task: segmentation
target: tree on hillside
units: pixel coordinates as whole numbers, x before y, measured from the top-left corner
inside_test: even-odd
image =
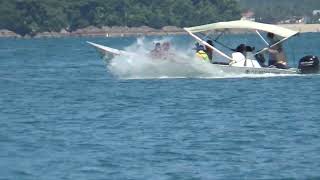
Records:
[[[39,32],[48,31],[59,31],[63,29],[70,31],[74,31],[78,29],[93,25],[98,27],[105,26],[121,26],[136,27],[145,25],[155,28],[159,28],[170,25],[180,27],[204,24],[219,21],[236,19],[240,19],[240,11],[235,0],[110,0],[106,1],[96,0],[70,0],[66,1],[56,0],[0,0],[0,29],[8,29],[23,35],[27,34],[34,35]]]

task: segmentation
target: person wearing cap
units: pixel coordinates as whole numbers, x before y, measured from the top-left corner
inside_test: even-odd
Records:
[[[196,56],[201,59],[205,61],[208,61],[209,63],[210,60],[208,55],[205,51],[205,49],[203,45],[199,45],[197,42],[196,47]]]

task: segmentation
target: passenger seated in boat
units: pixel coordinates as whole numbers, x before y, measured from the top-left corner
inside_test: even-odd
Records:
[[[159,42],[155,44],[155,48],[150,52],[150,56],[155,59],[161,59],[162,57],[162,50],[161,45]]]
[[[265,60],[266,62],[264,55],[260,53],[261,54],[254,54],[253,52],[255,51],[255,47],[247,46],[246,47],[247,55],[247,59],[251,59],[256,60],[261,67],[267,67],[267,65],[265,65]]]
[[[263,57],[259,59],[259,56],[258,59],[256,55],[254,55],[255,47],[251,46],[246,46],[246,50],[245,48],[246,54],[245,53],[246,59],[246,65],[244,66],[248,67],[252,67],[257,68],[265,67],[264,62],[261,62],[265,59]]]
[[[255,58],[262,68],[263,67],[268,67],[265,63],[266,61],[264,55],[260,53],[261,54],[258,54],[254,55]]]
[[[287,61],[284,50],[281,43],[278,44],[274,46],[271,45],[275,44],[279,42],[279,39],[278,41],[273,33],[268,33],[267,35],[268,41],[269,39],[270,45],[273,47],[267,48],[267,50],[269,53],[269,67],[274,67],[282,69],[288,69]]]
[[[231,62],[232,66],[245,67],[246,65],[246,46],[244,44],[240,44],[236,49],[235,51],[237,52],[232,53],[232,56],[233,62]]]
[[[162,50],[161,48],[162,52],[162,57],[163,59],[167,59],[171,56],[173,56],[173,55],[170,51],[170,43],[168,42],[164,42],[162,45]]]
[[[213,51],[211,47],[210,49],[210,47],[206,45],[205,47],[205,51],[207,54],[209,58],[210,62],[213,62]],[[208,40],[206,41],[209,45],[214,46],[212,40]]]
[[[202,60],[207,61],[209,62],[209,60],[210,62],[209,57],[205,51],[205,49],[203,45],[199,45],[197,42],[196,46],[195,51],[196,49],[196,57]]]
[[[165,42],[162,44],[162,48],[163,52],[168,52],[170,49],[170,43],[169,42]]]
[[[245,52],[245,57],[248,59],[255,59],[253,53],[253,52],[255,49],[255,47],[247,46],[246,45]]]

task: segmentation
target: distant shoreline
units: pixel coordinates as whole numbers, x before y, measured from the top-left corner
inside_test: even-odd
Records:
[[[139,27],[131,27],[133,28],[125,27],[104,27],[100,28],[89,26],[89,27],[81,29],[71,32],[67,32],[66,30],[62,30],[59,32],[47,32],[39,33],[32,37],[28,35],[23,37],[11,31],[7,30],[0,30],[0,38],[50,38],[73,37],[124,37],[147,36],[160,35],[158,36],[165,35],[183,35],[187,33],[181,28],[173,26],[166,26],[161,29],[156,29],[145,26]],[[301,32],[301,33],[314,32],[320,32],[320,24],[278,24],[280,26]]]
[[[320,32],[320,24],[279,24],[279,26],[283,27],[297,31],[302,32],[300,33],[316,32]]]
[[[179,35],[186,34],[186,32],[181,28],[173,26],[166,26],[160,29],[156,29],[145,26],[139,27],[131,27],[133,28],[125,27],[105,27],[99,28],[92,26],[91,26],[71,32],[65,31],[67,30],[62,30],[59,32],[45,32],[39,33],[32,37],[28,35],[24,36],[24,37],[11,31],[7,30],[0,30],[0,37],[13,38],[51,38],[72,37],[120,37],[141,36],[164,35]]]

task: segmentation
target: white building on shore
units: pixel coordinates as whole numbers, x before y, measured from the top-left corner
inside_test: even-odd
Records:
[[[320,15],[320,10],[313,10],[312,15],[313,13],[313,17],[314,16]]]

